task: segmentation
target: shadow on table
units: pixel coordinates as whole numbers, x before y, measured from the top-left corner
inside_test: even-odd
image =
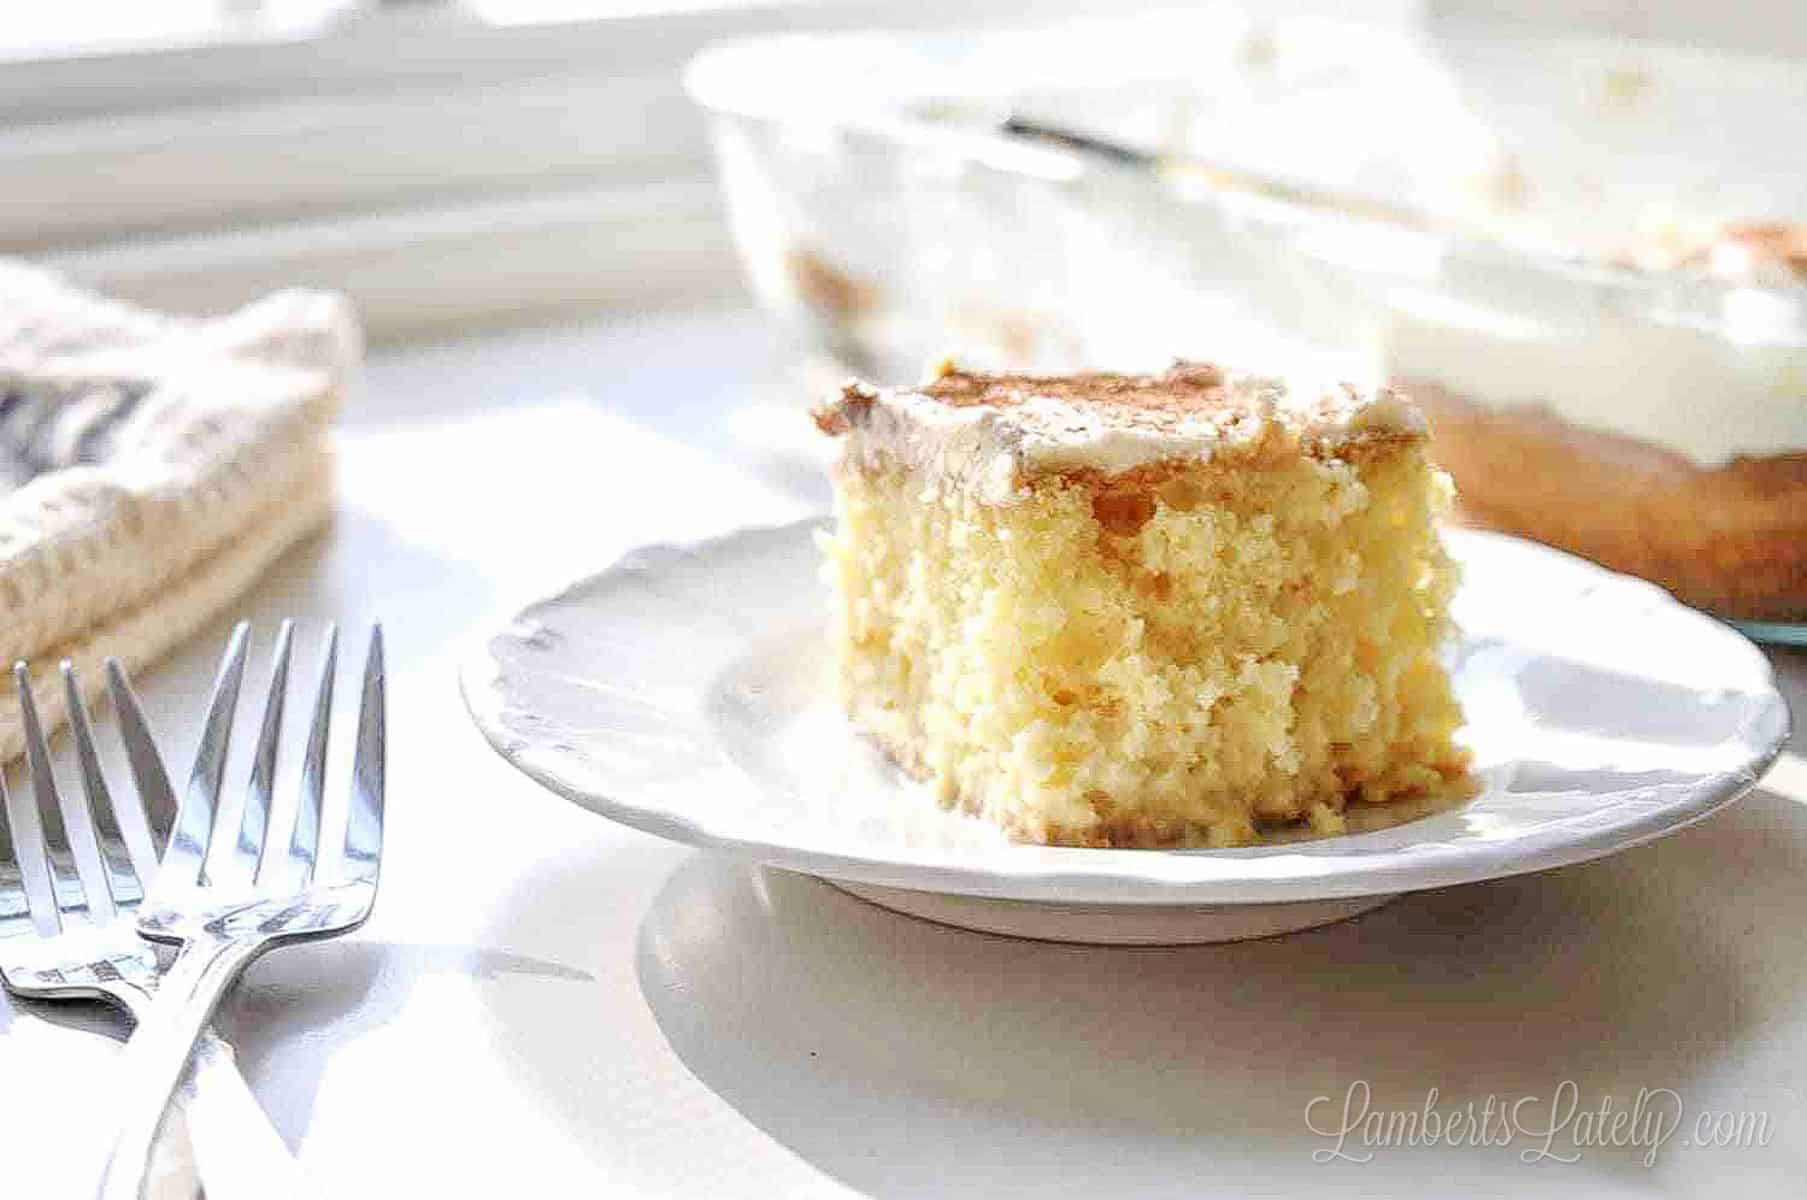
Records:
[[[1412,896],[1352,922],[1282,938],[1215,947],[1118,949],[1019,942],[932,925],[873,908],[815,880],[698,855],[672,875],[642,926],[637,962],[642,992],[668,1042],[692,1073],[761,1130],[829,1175],[870,1194],[1085,1194],[1098,1188],[1172,1190],[1192,1167],[1218,1184],[1267,1178],[1262,1163],[1294,1160],[1309,1179],[1311,1150],[1329,1144],[1306,1130],[1304,1108],[1320,1094],[1319,1127],[1334,1126],[1351,1082],[1367,1081],[1377,1106],[1418,1109],[1433,1085],[1444,1110],[1487,1097],[1549,1096],[1560,1080],[1575,1080],[1585,1098],[1666,1086],[1682,1093],[1797,1006],[1807,975],[1794,920],[1807,896],[1807,812],[1762,793],[1727,814],[1667,841],[1600,864]],[[1513,1170],[1515,1150],[1461,1147],[1391,1151],[1418,1190],[1488,1153]],[[1646,1175],[1641,1149],[1596,1149],[1567,1171]],[[1160,1173],[1138,1178],[1138,1163],[1158,1163]]]
[[[589,974],[535,957],[458,945],[353,941],[327,942],[284,949],[259,961],[216,1020],[221,1035],[240,1049],[240,1067],[257,1088],[267,1087],[277,1074],[286,1101],[271,1114],[279,1132],[294,1150],[304,1138],[322,1076],[337,1053],[369,1030],[387,1025],[401,1013],[416,982],[434,974],[485,979],[513,976],[586,982]]]

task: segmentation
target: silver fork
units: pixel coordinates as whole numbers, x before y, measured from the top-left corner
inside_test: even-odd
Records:
[[[59,791],[25,663],[14,665],[32,794],[10,793],[0,776],[0,821],[9,831],[10,855],[0,854],[0,980],[9,992],[29,1000],[104,1000],[138,1021],[150,1006],[161,976],[156,952],[136,934],[133,920],[170,831],[176,805],[169,780],[138,700],[121,665],[109,659],[106,673],[134,786],[132,794],[115,796],[106,784],[76,672],[67,661],[60,669],[81,784],[80,796]],[[225,1044],[208,1030],[200,1040],[185,1100],[203,1176],[219,1195],[232,1195],[235,1181],[259,1180],[278,1187],[297,1170],[288,1150],[251,1093]],[[60,816],[61,839],[47,836],[45,817]]]
[[[140,936],[181,946],[154,1003],[122,1054],[122,1121],[100,1185],[106,1200],[138,1196],[159,1122],[197,1041],[224,993],[251,961],[280,943],[337,936],[367,920],[377,895],[384,819],[385,711],[381,627],[373,628],[363,676],[343,854],[322,857],[319,848],[337,635],[327,641],[305,752],[293,831],[278,837],[270,816],[293,627],[283,623],[238,832],[223,854],[209,855],[238,695],[245,665],[248,626],[236,629],[216,679],[194,768],[181,800],[162,865],[138,915]]]

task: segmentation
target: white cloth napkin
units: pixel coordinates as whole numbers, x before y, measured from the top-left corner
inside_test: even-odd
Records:
[[[61,659],[73,661],[92,700],[103,684],[102,661],[110,655],[140,667],[185,637],[245,589],[280,552],[326,519],[332,504],[330,424],[361,354],[361,338],[349,302],[332,294],[286,290],[222,318],[201,320],[160,315],[83,292],[54,275],[0,261],[0,663],[28,659],[38,677],[39,710],[54,727],[65,718],[60,690],[47,677]],[[0,762],[22,750],[17,704],[0,704]]]

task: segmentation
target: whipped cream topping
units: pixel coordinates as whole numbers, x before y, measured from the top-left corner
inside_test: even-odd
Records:
[[[1601,310],[1582,328],[1448,302],[1397,305],[1387,326],[1385,352],[1390,376],[1408,389],[1426,383],[1446,388],[1467,402],[1497,409],[1536,407],[1584,429],[1627,437],[1678,455],[1700,469],[1717,469],[1742,456],[1769,456],[1807,450],[1807,345],[1773,336],[1772,295],[1754,291],[1734,294],[1747,308],[1728,307],[1727,324],[1752,329],[1745,341],[1683,326],[1659,325]]]
[[[1418,409],[1393,391],[1363,392],[1346,385],[1329,388],[1296,388],[1277,378],[1232,374],[1206,364],[1182,363],[1160,375],[1079,374],[1062,376],[983,375],[944,366],[933,380],[919,388],[877,389],[855,382],[814,415],[823,432],[846,438],[846,459],[863,468],[887,463],[902,467],[933,485],[967,491],[990,503],[1006,502],[1036,475],[1085,473],[1108,477],[1160,462],[1205,460],[1250,451],[1280,436],[1322,455],[1361,440],[1424,436],[1426,422]]]

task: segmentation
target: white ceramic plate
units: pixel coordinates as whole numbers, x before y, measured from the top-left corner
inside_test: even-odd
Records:
[[[1788,714],[1763,656],[1739,634],[1649,586],[1544,547],[1497,535],[1452,531],[1451,546],[1464,565],[1454,672],[1483,789],[1465,805],[1369,832],[1228,850],[1106,850],[1010,845],[984,823],[939,809],[923,788],[897,773],[846,725],[824,684],[823,595],[811,522],[742,531],[693,545],[648,547],[524,611],[465,664],[466,703],[494,747],[525,773],[584,807],[642,830],[825,878],[880,904],[970,927],[1065,940],[1174,942],[1254,936],[1313,925],[1368,909],[1403,891],[1477,881],[1592,859],[1679,829],[1739,797],[1761,776],[1787,736]]]

